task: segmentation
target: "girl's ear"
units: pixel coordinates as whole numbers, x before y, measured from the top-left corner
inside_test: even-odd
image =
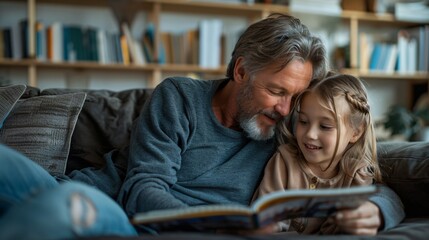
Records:
[[[349,142],[352,143],[354,143],[359,140],[359,139],[362,135],[364,131],[363,126],[358,127],[360,128],[354,130],[353,134]]]

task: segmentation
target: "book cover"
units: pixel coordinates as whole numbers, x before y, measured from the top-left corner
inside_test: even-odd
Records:
[[[409,35],[407,31],[403,29],[398,32],[397,36],[398,54],[398,72],[401,73],[406,73],[408,70],[408,49]]]
[[[361,32],[359,36],[360,54],[360,71],[364,72],[368,72],[370,68],[369,69],[370,63],[370,59],[373,48],[373,42],[371,37],[368,33]]]
[[[3,48],[3,54],[4,58],[8,58],[11,59],[15,57],[13,54],[13,47],[12,32],[11,28],[4,28],[3,31],[3,43],[4,41]]]
[[[36,59],[41,60],[46,60],[46,32],[44,24],[40,22],[36,22],[36,28],[35,26],[36,36]]]
[[[372,71],[374,71],[378,69],[378,67],[381,57],[383,46],[383,44],[382,43],[376,42],[373,47],[372,53],[370,59],[369,65],[369,69]]]
[[[19,22],[19,23],[21,42],[20,41],[21,47],[22,58],[28,58],[30,57],[29,50],[29,33],[28,20],[26,19],[24,19]]]
[[[129,49],[126,37],[125,35],[121,35],[120,38],[120,43],[122,56],[121,57],[122,61],[124,65],[129,65],[131,61],[130,56]]]
[[[300,217],[326,217],[334,213],[340,209],[350,209],[355,208],[367,200],[370,195],[377,191],[376,186],[358,186],[360,187],[308,190],[309,189],[298,190],[288,190],[275,192],[265,195],[254,202],[251,206],[219,204],[217,205],[206,205],[177,209],[156,210],[137,214],[131,218],[131,222],[136,225],[141,225],[149,227],[159,231],[165,231],[184,230],[195,231],[221,229],[257,229],[282,220]]]

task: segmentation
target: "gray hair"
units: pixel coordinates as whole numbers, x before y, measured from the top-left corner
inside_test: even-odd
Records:
[[[289,63],[294,60],[298,60],[302,62],[311,61],[313,68],[313,79],[317,78],[320,79],[325,76],[327,69],[326,51],[322,42],[319,38],[312,35],[304,24],[297,18],[284,14],[274,13],[268,17],[249,26],[245,32],[240,37],[236,44],[228,66],[226,76],[231,79],[235,78],[233,73],[237,58],[244,57],[244,69],[252,75],[264,69],[268,66],[275,64],[279,72]]]

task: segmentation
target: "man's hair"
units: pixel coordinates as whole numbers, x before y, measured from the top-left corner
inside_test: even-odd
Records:
[[[297,18],[284,14],[274,13],[264,19],[249,26],[245,32],[241,35],[234,48],[230,62],[228,66],[226,76],[232,80],[234,77],[234,68],[237,60],[240,56],[244,58],[244,69],[252,75],[274,64],[279,71],[292,61],[297,60],[302,62],[311,61],[313,68],[313,79],[320,79],[325,76],[327,69],[327,63],[325,47],[320,39],[312,35],[306,26]]]

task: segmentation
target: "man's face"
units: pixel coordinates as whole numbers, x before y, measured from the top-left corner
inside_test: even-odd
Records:
[[[246,81],[241,88],[237,97],[238,107],[238,116],[237,120],[244,131],[254,140],[267,140],[273,137],[276,123],[283,117],[289,114],[292,98],[297,94],[307,88],[311,80],[312,74],[312,66],[310,62],[303,63],[299,61],[293,61],[280,71],[276,71],[272,68],[267,68],[250,77],[247,75]]]

